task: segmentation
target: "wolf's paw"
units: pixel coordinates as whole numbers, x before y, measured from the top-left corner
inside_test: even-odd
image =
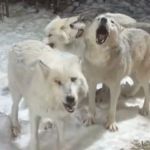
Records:
[[[87,118],[82,122],[87,126],[89,126],[96,123],[96,120],[94,115],[88,115]]]
[[[50,120],[44,120],[46,121],[42,122],[41,128],[44,130],[48,130],[54,127],[54,123]]]
[[[110,122],[112,123],[108,122],[106,124],[106,129],[110,130],[112,132],[118,131],[118,127],[116,123],[117,122]]]
[[[150,112],[149,107],[144,107],[140,109],[139,108],[139,113],[144,116],[148,116],[148,115]]]
[[[20,126],[19,125],[17,126],[13,126],[11,130],[12,130],[12,137],[16,137],[20,134],[21,130],[20,131]]]
[[[47,130],[53,128],[53,123],[49,122],[48,122],[44,124],[44,130]]]

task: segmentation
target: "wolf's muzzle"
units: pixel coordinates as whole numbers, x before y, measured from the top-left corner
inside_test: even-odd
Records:
[[[66,98],[66,102],[64,104],[65,109],[69,112],[71,113],[74,112],[76,103],[75,100],[76,99],[72,96],[67,96]]]
[[[100,45],[101,44],[103,44],[106,40],[108,36],[107,23],[107,19],[103,17],[103,19],[102,17],[98,27],[96,31],[96,43]]]

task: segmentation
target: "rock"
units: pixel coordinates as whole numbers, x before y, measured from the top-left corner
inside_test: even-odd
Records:
[[[88,4],[92,4],[93,2],[93,0],[87,0],[86,3]]]

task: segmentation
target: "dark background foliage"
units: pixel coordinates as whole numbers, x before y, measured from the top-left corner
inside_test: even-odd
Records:
[[[150,0],[0,0],[0,5],[6,6],[5,7],[5,9],[1,7],[0,8],[0,12],[1,16],[4,15],[9,16],[9,12],[10,14],[8,7],[9,4],[15,4],[21,2],[24,7],[26,8],[30,6],[35,7],[35,12],[39,12],[41,7],[42,8],[48,9],[52,12],[61,16],[70,16],[78,14],[82,14],[90,18],[92,18],[96,16],[98,14],[105,12],[118,12],[126,14],[135,18],[141,21],[144,21],[149,22],[150,16]]]

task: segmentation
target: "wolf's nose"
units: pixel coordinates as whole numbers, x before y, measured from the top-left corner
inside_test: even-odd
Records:
[[[70,24],[70,28],[73,29],[74,27],[74,25],[72,24]]]
[[[101,23],[104,24],[108,23],[107,22],[107,19],[104,17],[101,18]]]
[[[75,105],[75,98],[72,96],[68,96],[66,97],[66,101],[69,105],[73,106],[71,105]]]
[[[54,48],[55,44],[54,46],[54,43],[49,43],[49,46],[52,48]]]

